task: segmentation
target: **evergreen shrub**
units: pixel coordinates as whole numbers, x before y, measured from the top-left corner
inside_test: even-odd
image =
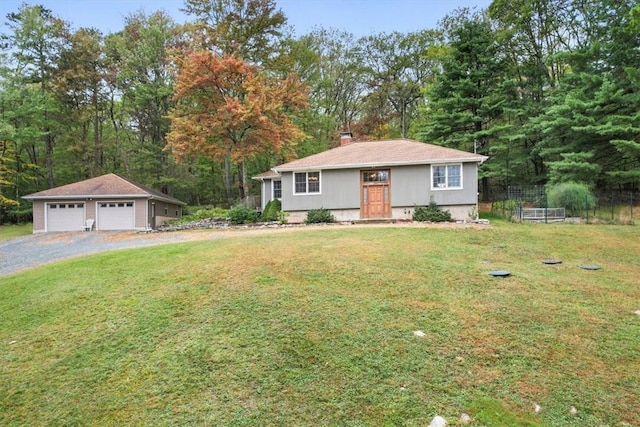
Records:
[[[413,220],[422,222],[426,221],[433,222],[446,222],[451,221],[451,215],[449,211],[441,209],[435,202],[433,199],[432,199],[427,207],[416,207],[413,214]]]
[[[318,209],[313,209],[308,211],[305,221],[306,224],[323,223],[332,223],[337,222],[335,218],[328,209],[322,208]]]
[[[276,199],[268,202],[265,207],[262,213],[261,220],[265,222],[279,221],[280,217],[281,208],[281,204],[280,200]]]
[[[228,215],[229,221],[233,224],[245,224],[254,223],[258,221],[259,214],[253,209],[239,205],[234,207],[229,210]]]

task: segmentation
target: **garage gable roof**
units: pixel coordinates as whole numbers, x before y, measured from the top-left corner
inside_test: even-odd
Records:
[[[354,142],[274,167],[272,171],[279,172],[315,169],[336,169],[370,167],[458,162],[470,162],[481,163],[487,160],[486,156],[408,139],[395,139],[393,140],[371,141]]]
[[[165,194],[111,173],[82,181],[45,190],[24,196],[22,197],[29,200],[42,199],[94,198],[98,198],[103,197],[108,198],[125,197],[154,199],[181,205],[186,205],[186,203]]]

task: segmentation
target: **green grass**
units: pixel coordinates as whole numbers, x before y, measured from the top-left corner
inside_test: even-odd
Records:
[[[405,227],[322,227],[286,232],[120,251],[63,262],[0,279],[0,425],[83,425],[106,426],[133,425],[266,425],[425,426],[437,413],[454,425],[462,412],[472,415],[474,425],[537,426],[640,425],[640,315],[639,263],[640,241],[635,227],[618,226],[519,224],[497,222],[489,229],[464,229]],[[491,269],[511,270],[511,278],[495,279],[486,274]],[[598,263],[603,269],[594,272],[577,268],[579,263]],[[542,258],[562,258],[559,266],[542,265]],[[414,336],[415,329],[427,333],[423,339]]]
[[[0,241],[6,240],[25,235],[31,234],[33,228],[31,223],[26,224],[14,225],[13,224],[7,225],[0,225]]]

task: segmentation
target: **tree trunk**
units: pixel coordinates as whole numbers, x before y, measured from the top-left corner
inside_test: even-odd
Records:
[[[490,193],[489,186],[489,180],[487,177],[483,177],[482,179],[481,177],[482,193],[482,201],[485,202],[489,202],[491,201],[489,191]]]
[[[229,151],[228,151],[224,159],[224,182],[228,205],[232,207],[234,203],[232,183],[233,179],[231,173],[231,155]]]
[[[47,128],[45,138],[45,161],[47,173],[47,177],[49,188],[53,188],[55,186],[53,168],[53,149],[54,143],[53,138],[50,134],[50,129]]]
[[[239,180],[239,189],[241,201],[242,199],[245,204],[248,196],[247,191],[247,180],[246,165],[245,161],[241,161],[239,164],[238,176]]]
[[[101,142],[100,121],[98,106],[98,102],[97,91],[94,90],[93,103],[94,110],[93,125],[94,139],[93,160],[91,170],[91,176],[97,176],[102,173],[103,161],[103,151]]]

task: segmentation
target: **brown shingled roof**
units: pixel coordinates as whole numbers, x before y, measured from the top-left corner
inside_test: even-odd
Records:
[[[156,199],[177,204],[185,205],[185,203],[178,200],[163,193],[121,177],[115,174],[107,174],[101,176],[70,184],[57,187],[23,196],[26,199],[59,199],[73,197],[87,198],[92,197],[136,197]]]
[[[314,169],[333,169],[375,167],[399,165],[426,164],[456,162],[484,162],[487,158],[486,156],[407,139],[396,139],[394,140],[372,141],[355,142],[319,153],[274,167],[273,170],[277,172]]]

